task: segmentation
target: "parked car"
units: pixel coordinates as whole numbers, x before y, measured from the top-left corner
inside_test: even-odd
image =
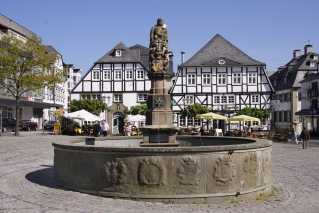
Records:
[[[17,121],[13,118],[2,118],[2,127],[14,127],[16,122]]]
[[[44,122],[43,127],[45,129],[53,129],[54,127],[54,125],[56,121],[46,121],[48,122]]]
[[[19,130],[23,130],[30,131],[32,129],[34,129],[36,131],[38,130],[38,126],[37,122],[34,122],[30,120],[22,120],[21,122],[20,120],[19,126]]]

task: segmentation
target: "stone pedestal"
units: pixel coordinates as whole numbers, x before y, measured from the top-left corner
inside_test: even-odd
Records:
[[[170,76],[167,72],[153,72],[148,74],[149,79],[151,79],[152,83],[150,93],[147,104],[149,109],[146,114],[146,125],[142,128],[143,134],[143,141],[139,146],[177,146],[180,144],[176,142],[176,133],[179,129],[173,125],[173,113],[171,109],[171,98],[168,93],[167,80]]]

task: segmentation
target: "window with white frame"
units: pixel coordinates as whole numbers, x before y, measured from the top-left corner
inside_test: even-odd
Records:
[[[99,80],[99,75],[100,71],[93,71],[93,78],[91,79],[95,80]]]
[[[199,127],[200,125],[200,119],[194,118],[194,127]]]
[[[109,70],[104,70],[103,73],[103,79],[106,80],[110,80],[111,78],[111,71]]]
[[[310,66],[313,67],[315,66],[315,63],[314,62],[310,62]]]
[[[195,85],[196,83],[196,75],[194,74],[189,74],[188,73],[187,78],[188,85]]]
[[[241,73],[233,73],[232,77],[233,75],[233,84],[241,84]]]
[[[180,116],[179,119],[180,126],[186,126],[186,121],[185,117]]]
[[[205,85],[211,85],[211,77],[210,76],[212,75],[208,74],[203,74],[202,77],[202,84]]]
[[[248,84],[256,84],[257,82],[257,73],[248,73]]]
[[[122,51],[120,50],[116,50],[116,57],[118,57],[122,56]]]
[[[228,103],[232,103],[230,104],[234,103],[234,96],[228,96]]]
[[[185,96],[185,105],[190,105],[194,104],[194,97],[192,96]]]
[[[114,102],[122,102],[122,94],[114,94]]]
[[[144,70],[137,70],[137,79],[144,79]]]
[[[252,95],[251,98],[251,103],[259,103],[259,96],[257,95]]]
[[[318,58],[318,56],[316,55],[314,55],[314,59],[317,60]]]
[[[82,99],[91,99],[91,96],[89,95],[82,95]]]
[[[114,81],[115,80],[121,80],[122,78],[122,71],[118,70],[120,71],[115,71]]]
[[[92,99],[95,100],[100,100],[100,95],[92,95]]]
[[[147,100],[147,94],[138,94],[138,102],[146,102]]]
[[[227,96],[221,96],[221,104],[227,104]]]
[[[214,104],[220,104],[220,96],[214,96]]]
[[[131,70],[126,70],[126,79],[133,79],[133,71]]]
[[[224,73],[220,74],[217,74],[217,84],[220,85],[226,85],[226,74]]]

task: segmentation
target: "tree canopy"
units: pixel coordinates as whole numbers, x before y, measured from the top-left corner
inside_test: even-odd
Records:
[[[269,118],[270,114],[268,111],[269,110],[263,110],[256,108],[244,107],[246,108],[244,108],[236,113],[236,117],[238,115],[246,115],[258,118],[261,120],[265,120],[265,119]]]
[[[105,105],[101,100],[95,99],[89,99],[75,100],[75,99],[70,101],[69,108],[70,112],[73,112],[84,109],[85,110],[89,112],[97,115],[98,114],[102,111],[105,110]]]
[[[202,105],[199,103],[194,103],[193,105],[189,105],[185,108],[181,109],[182,110],[180,112],[183,117],[189,116],[187,117],[196,117],[197,114],[201,114],[208,113],[209,111],[207,107]]]
[[[31,91],[35,93],[41,89],[43,85],[47,85],[49,88],[53,88],[56,84],[65,82],[65,74],[63,70],[59,70],[54,67],[54,63],[57,59],[57,55],[51,55],[46,53],[46,47],[42,43],[41,38],[34,35],[31,37],[25,42],[12,35],[5,35],[0,40],[0,89],[10,94],[15,98],[16,104],[16,127],[15,136],[19,136],[19,114],[20,102],[27,92]]]
[[[126,110],[125,113],[128,114],[135,115],[139,114],[142,115],[146,115],[146,111],[148,110],[148,106],[145,104],[139,104],[141,105],[132,106],[131,105],[130,110]]]

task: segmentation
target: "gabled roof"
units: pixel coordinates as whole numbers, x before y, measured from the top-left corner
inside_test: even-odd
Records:
[[[210,41],[193,56],[188,60],[184,63],[179,66],[230,66],[234,65],[249,66],[265,66],[265,64],[253,59],[232,44],[217,33]],[[223,59],[226,63],[221,65],[217,63],[219,59]]]
[[[140,62],[139,58],[128,48],[127,47],[124,43],[121,42],[118,44],[103,56],[97,61],[94,63],[106,63],[104,62],[110,63],[114,63],[133,62]],[[122,50],[124,51],[124,55],[120,57],[115,57],[115,50]]]
[[[148,71],[149,69],[149,49],[141,45],[137,44],[131,47],[129,47],[129,48],[142,63]]]
[[[56,48],[54,48],[50,45],[45,45],[46,49],[46,53],[50,55],[58,55],[56,54],[62,55],[58,53],[55,49]]]
[[[310,56],[314,53],[309,52],[308,54],[302,55],[301,55],[296,63],[290,63],[293,61],[291,61],[286,64],[284,69],[280,71],[278,71],[269,77],[274,88],[276,92],[277,91],[293,88],[296,88],[301,87],[300,82],[306,77],[304,76],[310,72],[313,73],[317,71],[317,65],[313,67],[310,67],[309,64]],[[286,83],[283,82],[286,77]],[[273,84],[276,79],[276,85]],[[293,67],[289,69],[292,65]]]
[[[22,26],[15,22],[5,16],[1,14],[0,15],[0,25],[6,28],[10,29],[23,35],[26,37],[31,37],[32,35],[36,35],[36,34]]]

